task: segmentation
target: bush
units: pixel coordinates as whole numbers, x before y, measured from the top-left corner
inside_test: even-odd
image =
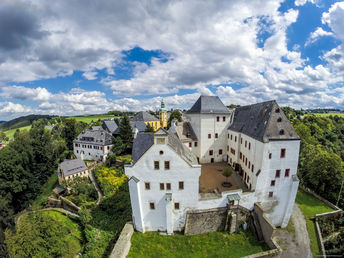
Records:
[[[118,190],[120,186],[127,183],[127,178],[123,173],[123,172],[118,169],[102,167],[95,169],[95,174],[105,195],[111,195],[115,194]]]

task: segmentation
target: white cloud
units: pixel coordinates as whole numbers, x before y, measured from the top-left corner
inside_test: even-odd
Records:
[[[44,88],[39,87],[35,88],[28,88],[21,86],[7,86],[0,88],[0,96],[4,98],[13,99],[27,100],[28,99],[38,101],[46,101],[50,99],[51,95],[51,93],[49,92]]]
[[[323,13],[322,17],[322,21],[324,24],[328,24],[334,33],[334,35],[338,37],[341,41],[343,44],[344,40],[344,2],[337,2],[331,6],[328,12]]]
[[[319,27],[313,32],[312,32],[308,38],[305,43],[305,46],[307,46],[314,43],[319,39],[322,37],[329,36],[333,36],[333,33],[328,31],[324,31],[321,27]]]
[[[87,71],[89,72],[84,72],[82,76],[88,80],[95,80],[97,79],[97,75],[98,73],[94,71]]]

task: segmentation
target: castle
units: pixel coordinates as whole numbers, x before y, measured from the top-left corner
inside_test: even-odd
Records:
[[[300,139],[296,133],[283,112],[275,101],[271,101],[240,107],[233,109],[228,109],[217,96],[201,96],[183,116],[183,122],[173,122],[168,132],[162,128],[153,133],[139,133],[134,141],[131,164],[125,167],[125,172],[129,179],[129,185],[133,222],[136,230],[143,232],[148,231],[165,231],[170,234],[184,229],[186,217],[189,211],[199,211],[223,207],[230,205],[239,205],[249,210],[253,210],[255,203],[260,203],[264,210],[265,216],[276,226],[285,227],[288,223],[295,199],[299,181],[296,175],[299,155]],[[231,177],[232,187],[228,188],[224,187],[220,184],[223,180],[220,172],[221,168],[216,164],[229,164],[235,171]]]

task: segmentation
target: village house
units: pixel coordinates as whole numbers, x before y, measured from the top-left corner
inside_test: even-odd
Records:
[[[78,158],[85,160],[97,160],[104,161],[111,150],[112,144],[112,134],[106,131],[100,126],[94,126],[90,129],[87,129],[82,131],[73,142],[73,147],[74,155]]]
[[[76,177],[88,177],[89,173],[88,174],[88,169],[86,165],[83,160],[79,159],[76,159],[72,160],[66,160],[59,164],[58,169],[58,177],[60,185],[63,181],[67,181]]]
[[[288,223],[294,203],[299,182],[296,176],[299,152],[300,139],[284,114],[275,101],[271,101],[240,107],[233,110],[228,109],[217,96],[201,96],[183,117],[183,122],[173,122],[169,132],[161,129],[154,133],[138,134],[133,145],[133,163],[125,168],[125,172],[129,179],[129,188],[135,228],[139,231],[166,231],[170,233],[184,229],[186,216],[188,211],[203,210],[239,205],[248,210],[254,210],[254,203],[260,203],[264,210],[265,216],[276,226],[285,227]],[[230,179],[232,186],[228,188],[223,186],[224,177],[221,172],[225,166],[231,166],[235,171]]]

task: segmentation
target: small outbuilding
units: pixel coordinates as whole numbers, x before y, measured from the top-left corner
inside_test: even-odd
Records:
[[[58,172],[59,182],[60,183],[65,180],[68,180],[78,176],[81,177],[88,177],[89,173],[88,172],[88,168],[82,159],[75,159],[73,160],[66,160],[59,164],[58,168]]]

